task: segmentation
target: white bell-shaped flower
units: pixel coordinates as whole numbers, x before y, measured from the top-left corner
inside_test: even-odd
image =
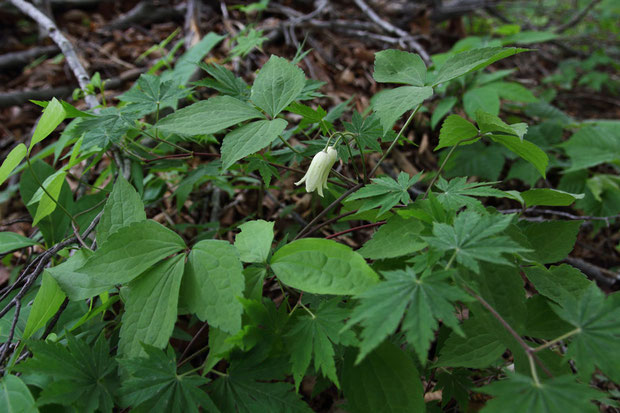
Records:
[[[323,188],[327,188],[327,181],[331,168],[337,160],[337,152],[332,145],[328,147],[328,148],[317,153],[312,160],[307,172],[301,180],[295,183],[295,185],[299,185],[305,182],[306,190],[307,192],[311,192],[316,189],[319,195],[323,198]]]

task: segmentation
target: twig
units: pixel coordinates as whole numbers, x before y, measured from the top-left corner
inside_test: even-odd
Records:
[[[553,32],[559,34],[574,26],[585,17],[592,8],[598,4],[602,0],[592,0],[585,8],[573,15],[573,16],[570,20],[554,29]]]
[[[1,353],[0,354],[0,364],[4,360],[7,354],[8,350],[11,345],[18,322],[21,309],[21,303],[16,297],[11,301],[15,303],[15,311],[9,334],[5,343],[3,344]]]
[[[362,229],[376,227],[376,226],[380,226],[386,223],[386,221],[379,221],[379,222],[362,225],[344,230],[325,237],[325,239],[331,239],[352,232]]]
[[[363,183],[360,183],[344,192],[341,196],[329,205],[320,213],[298,233],[294,240],[298,239],[315,231],[316,229],[312,227],[313,225],[341,202],[343,200],[351,194],[356,191],[364,185]]]
[[[87,94],[87,86],[90,82],[90,78],[80,61],[72,45],[57,27],[53,21],[31,4],[23,0],[8,0],[24,13],[34,20],[48,32],[50,37],[58,46],[64,55],[67,62],[78,81],[80,87],[85,93],[85,100],[89,108],[93,109],[100,104],[95,96]]]
[[[580,270],[590,278],[595,280],[604,285],[608,286],[608,287],[613,285],[620,280],[620,273],[615,273],[609,270],[595,265],[584,260],[579,258],[567,257],[564,261]]]
[[[209,327],[209,323],[204,323],[203,325],[193,337],[189,343],[184,350],[181,356],[178,360],[177,366],[180,366],[188,353],[190,349],[199,337],[203,332],[203,331]]]
[[[620,214],[618,215],[606,217],[600,216],[588,216],[586,215],[582,216],[576,215],[566,212],[547,209],[540,209],[533,207],[524,210],[520,208],[518,209],[514,209],[500,210],[498,211],[507,214],[514,213],[527,212],[545,214],[556,215],[564,217],[571,220],[598,221],[605,221],[608,227],[610,225],[609,221],[615,219],[620,218]]]
[[[152,0],[144,0],[135,6],[135,7],[112,22],[108,24],[105,28],[110,30],[115,29],[123,29],[129,27],[133,22],[152,23],[165,20],[168,21],[183,18],[182,8],[186,6],[183,2],[177,7],[155,7]]]
[[[399,36],[412,48],[417,52],[428,66],[431,62],[430,57],[424,48],[415,40],[414,40],[410,34],[386,21],[382,19],[362,0],[354,0],[355,4],[374,22],[387,32],[395,34]]]
[[[66,308],[69,302],[69,298],[65,298],[61,305],[57,311],[52,318],[44,331],[43,335],[41,336],[41,340],[45,340],[47,337],[51,332],[58,321],[62,313]]]

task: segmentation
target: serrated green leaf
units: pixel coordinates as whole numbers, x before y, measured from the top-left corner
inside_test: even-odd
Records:
[[[247,84],[242,79],[235,76],[234,73],[227,69],[226,67],[213,63],[207,65],[201,62],[198,66],[214,78],[212,79],[203,79],[194,83],[195,85],[209,87],[214,89],[225,95],[228,95],[241,100],[245,100],[249,99],[250,91]]]
[[[352,116],[352,123],[344,122],[347,131],[357,134],[357,138],[362,146],[362,149],[369,148],[376,151],[382,150],[378,141],[383,135],[383,130],[376,114],[371,114],[364,119],[360,113],[355,111]]]
[[[457,210],[464,206],[471,208],[482,208],[482,202],[472,197],[501,197],[499,198],[509,197],[505,192],[492,187],[495,182],[477,182],[467,183],[467,177],[454,178],[448,182],[442,177],[440,177],[435,186],[442,191],[436,195],[440,203],[450,210]]]
[[[433,89],[430,87],[404,86],[398,88],[381,91],[372,98],[372,107],[379,118],[382,126],[384,134],[388,132],[399,118],[406,112],[413,109],[429,98],[433,95]]]
[[[456,261],[475,272],[479,272],[478,260],[499,264],[511,264],[502,254],[516,253],[530,251],[507,237],[499,234],[505,230],[511,222],[514,216],[510,215],[481,215],[471,210],[467,210],[458,214],[453,226],[442,223],[433,223],[433,237],[423,237],[431,246],[441,251],[453,251]]]
[[[452,332],[441,349],[438,360],[432,367],[455,367],[478,368],[486,368],[501,357],[506,350],[506,346],[498,340],[496,336],[491,332],[480,322],[475,318],[470,318],[461,325],[464,333],[464,337]]]
[[[17,250],[26,247],[35,245],[39,244],[36,241],[13,232],[0,232],[0,254],[4,254],[14,250]]]
[[[57,343],[38,341],[30,342],[30,349],[33,353],[33,357],[15,367],[15,370],[22,372],[25,377],[32,375],[45,375],[50,382],[43,389],[37,400],[37,405],[58,404],[74,407],[79,412],[93,412],[97,410],[104,412],[112,412],[117,385],[116,380],[116,362],[109,354],[109,346],[102,334],[92,346],[81,340],[67,333],[67,346]]]
[[[353,332],[345,332],[341,334],[340,331],[344,324],[344,320],[350,315],[349,311],[338,307],[339,300],[337,298],[321,303],[311,316],[305,312],[295,319],[294,323],[289,328],[285,336],[289,353],[296,390],[299,391],[299,386],[313,358],[314,360],[314,370],[321,373],[339,387],[339,383],[336,370],[334,345],[342,342],[349,345],[356,342]]]
[[[283,119],[275,119],[271,120],[261,120],[252,122],[238,128],[230,132],[224,137],[221,149],[222,155],[222,165],[223,169],[227,169],[237,161],[266,147],[278,137],[283,132],[287,125],[287,121]]]
[[[325,294],[348,295],[361,293],[378,281],[377,275],[368,265],[361,256],[348,247],[331,240],[306,238],[294,241],[281,248],[273,255],[270,265],[280,281],[293,288],[314,294]]]
[[[134,279],[161,260],[184,249],[185,245],[181,237],[171,230],[152,220],[146,220],[123,227],[109,237],[107,242],[93,253],[81,267],[75,268],[56,267],[49,270],[64,291],[71,300],[85,299],[107,291],[115,285],[126,283]]]
[[[344,394],[348,402],[348,410],[354,413],[381,412],[385,413],[416,412],[421,412],[425,411],[422,385],[419,373],[413,360],[397,346],[385,341],[381,346],[367,356],[362,363],[354,365],[355,355],[353,351],[346,352],[342,376],[342,385]]]
[[[558,412],[573,413],[595,413],[600,410],[590,401],[600,399],[603,394],[584,384],[577,383],[572,375],[556,377],[544,380],[539,385],[530,377],[512,373],[506,379],[492,383],[477,390],[495,396],[492,400],[488,401],[481,412],[486,413],[505,413],[508,405],[513,413],[554,413]]]
[[[524,257],[542,264],[547,264],[560,261],[568,256],[573,249],[581,225],[584,221],[549,221],[547,222],[535,222],[523,223],[521,227],[524,235],[528,238],[532,251],[533,252],[524,254]]]
[[[434,150],[437,150],[446,147],[458,145],[461,143],[466,144],[470,144],[474,143],[479,139],[474,139],[479,133],[477,128],[470,122],[457,115],[450,115],[444,121],[440,130],[439,143]]]
[[[305,83],[305,76],[302,70],[292,63],[283,58],[272,55],[269,60],[260,70],[253,84],[251,92],[251,98],[252,102],[262,109],[273,118],[297,98],[304,87]]]
[[[249,221],[239,226],[241,232],[236,235],[234,244],[239,254],[241,261],[248,263],[265,263],[269,254],[274,235],[273,229],[274,227],[274,222],[269,222],[262,220],[256,220],[254,221]]]
[[[42,115],[34,131],[28,150],[29,152],[33,146],[41,141],[51,134],[56,128],[66,117],[66,113],[61,103],[55,98],[53,98],[44,110]]]
[[[484,110],[479,109],[475,111],[475,117],[481,133],[485,134],[514,136],[519,137],[522,142],[524,136],[527,131],[527,124],[520,123],[509,125],[504,122],[495,114],[489,113]]]
[[[84,135],[81,149],[83,152],[94,147],[98,147],[104,149],[111,143],[118,143],[129,130],[134,127],[136,121],[140,116],[139,112],[134,112],[126,108],[108,107],[103,109],[95,116],[87,118],[81,118],[75,129],[75,136]]]
[[[463,52],[455,55],[448,59],[441,67],[437,76],[432,84],[433,87],[437,85],[471,72],[487,66],[497,61],[527,50],[526,49],[494,47],[487,47]]]
[[[141,412],[164,413],[200,413],[199,406],[203,407],[209,413],[220,413],[206,393],[199,388],[208,383],[205,378],[195,374],[181,375],[177,374],[177,363],[173,353],[167,354],[160,350],[145,344],[144,349],[146,357],[119,359],[119,365],[128,372],[129,377],[123,380],[121,388],[121,399],[123,407],[131,407],[132,411]]]
[[[211,396],[218,407],[223,412],[252,413],[259,412],[308,413],[312,412],[308,405],[303,402],[290,384],[280,381],[273,381],[283,379],[287,370],[287,361],[283,358],[276,358],[268,359],[261,352],[253,351],[232,360],[226,376],[216,380],[210,385],[211,391]]]
[[[227,128],[248,120],[264,117],[261,113],[253,107],[242,101],[229,96],[216,96],[203,101],[198,102],[186,107],[178,110],[159,121],[155,126],[162,131],[170,133],[175,133],[185,135],[200,135],[217,133]]]
[[[431,118],[431,128],[434,129],[444,116],[449,113],[456,103],[457,103],[458,99],[452,96],[441,99],[433,111]]]
[[[188,95],[191,89],[183,89],[179,88],[178,79],[164,81],[161,76],[157,76],[145,73],[141,75],[134,86],[128,91],[119,96],[118,99],[124,102],[128,102],[133,110],[135,110],[141,114],[148,114],[167,107],[176,107],[178,100]]]
[[[104,244],[108,237],[119,229],[132,223],[146,220],[146,215],[141,197],[129,182],[120,174],[106,202],[101,219],[96,229],[97,243],[100,246]]]
[[[574,133],[569,140],[561,144],[571,161],[571,166],[565,172],[570,172],[588,168],[604,163],[616,162],[620,161],[620,136],[617,128],[597,126],[586,126]]]
[[[184,255],[179,255],[153,267],[136,279],[129,283],[123,294],[125,298],[125,310],[121,322],[120,336],[118,353],[126,357],[136,357],[144,354],[141,343],[163,349],[167,344],[177,320],[177,312],[179,292],[184,269]]]
[[[499,95],[495,88],[489,85],[481,87],[470,89],[463,94],[463,106],[468,116],[473,119],[476,117],[476,112],[481,109],[493,115],[499,115],[500,101]]]
[[[58,171],[51,175],[42,182],[42,186],[35,193],[32,198],[28,203],[28,205],[32,205],[38,202],[37,206],[36,213],[33,219],[33,225],[35,225],[42,219],[53,213],[57,206],[59,201],[59,196],[65,181],[66,172]]]
[[[374,260],[398,257],[410,254],[424,248],[428,245],[421,239],[420,234],[424,227],[421,221],[413,219],[405,219],[396,215],[387,220],[373,235],[371,239],[364,244],[357,252],[365,258]]]
[[[375,53],[375,63],[373,77],[377,82],[406,84],[414,86],[424,86],[426,81],[426,67],[424,62],[419,55],[399,50],[389,49]]]
[[[8,374],[0,379],[0,410],[11,413],[30,413],[39,412],[34,399],[29,389],[19,377],[9,374]]]
[[[355,297],[359,299],[359,305],[354,309],[345,329],[359,323],[364,328],[361,334],[362,340],[356,364],[360,362],[363,358],[380,344],[386,337],[394,332],[403,318],[402,327],[408,341],[414,348],[423,365],[426,361],[428,352],[439,319],[454,330],[462,334],[458,321],[454,313],[454,301],[469,301],[470,297],[459,289],[449,284],[450,272],[428,273],[418,277],[410,267],[404,270],[382,272],[386,280],[381,282]]]
[[[372,183],[361,188],[348,197],[345,202],[361,199],[367,199],[359,208],[358,212],[366,211],[381,206],[378,215],[383,214],[399,203],[408,204],[411,200],[408,189],[416,183],[420,178],[423,173],[419,173],[410,178],[406,172],[401,172],[396,180],[386,176],[371,179]]]
[[[211,325],[231,334],[237,333],[241,328],[241,316],[243,312],[243,307],[238,298],[243,298],[245,283],[242,264],[239,259],[239,254],[234,246],[225,241],[217,240],[203,240],[192,247],[181,288],[181,299],[184,304],[203,321],[207,321]]]
[[[38,330],[44,326],[54,315],[59,308],[66,297],[54,279],[47,271],[44,271],[41,286],[38,291],[29,314],[26,326],[22,335],[22,340],[27,340]]]
[[[585,194],[574,194],[554,189],[546,188],[534,188],[521,193],[521,196],[525,202],[526,207],[539,206],[568,206],[572,204],[577,200],[584,198]]]
[[[26,147],[22,142],[12,149],[3,161],[0,167],[0,184],[1,186],[4,182],[18,165],[19,165],[26,155],[27,151],[28,151]]]
[[[544,179],[546,176],[546,170],[549,159],[545,152],[541,150],[538,146],[530,142],[522,140],[515,136],[499,135],[494,134],[490,138],[494,141],[501,144],[530,163],[536,168]]]

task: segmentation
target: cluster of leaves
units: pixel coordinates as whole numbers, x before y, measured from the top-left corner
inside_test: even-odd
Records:
[[[8,411],[59,408],[107,412],[118,406],[139,411],[310,412],[311,398],[330,388],[344,397],[347,411],[437,411],[451,403],[466,411],[471,390],[493,396],[482,411],[575,412],[598,411],[594,402],[612,404],[607,394],[588,385],[594,373],[620,383],[620,358],[613,355],[620,336],[619,295],[607,296],[577,269],[560,263],[573,249],[581,221],[530,222],[483,205],[485,198],[504,198],[522,207],[582,205],[583,210],[609,215],[615,212],[618,180],[613,174],[589,176],[592,166],[619,162],[617,124],[581,124],[536,98],[518,84],[501,80],[511,72],[483,73],[485,66],[526,50],[499,46],[481,47],[437,57],[429,70],[418,55],[396,50],[377,52],[373,77],[377,82],[400,85],[380,91],[372,100],[371,115],[354,114],[342,133],[335,129],[348,104],[327,111],[300,103],[318,96],[319,82],[308,80],[296,64],[273,55],[258,72],[251,87],[222,65],[202,66],[210,77],[193,85],[214,89],[220,94],[177,109],[180,99],[193,99],[188,72],[222,37],[211,34],[161,75],[144,74],[132,89],[120,97],[121,105],[86,114],[57,99],[48,103],[29,147],[17,146],[0,167],[0,181],[21,170],[19,192],[41,234],[29,239],[14,233],[0,233],[0,253],[36,245],[55,246],[70,233],[97,223],[93,236],[61,251],[27,297],[0,318],[3,341],[19,340],[19,345],[6,360],[0,402]],[[560,189],[500,190],[496,182],[469,182],[466,174],[447,180],[437,170],[425,194],[412,198],[411,191],[423,175],[372,176],[375,170],[356,177],[336,176],[325,202],[344,200],[349,219],[366,219],[380,227],[358,251],[330,239],[302,237],[310,228],[288,229],[300,236],[292,241],[272,222],[256,219],[236,223],[235,243],[215,238],[226,229],[200,227],[192,238],[183,226],[168,227],[147,217],[145,206],[161,201],[167,187],[165,179],[175,180],[176,208],[197,208],[186,201],[194,189],[205,183],[233,193],[235,180],[252,183],[261,191],[271,185],[286,186],[277,168],[311,157],[330,142],[339,142],[339,158],[364,164],[366,151],[381,151],[380,141],[391,142],[387,155],[426,100],[471,76],[475,86],[462,96],[443,96],[431,119],[436,124],[461,101],[467,118],[453,113],[442,122],[438,147],[462,169],[462,154],[477,145],[477,163],[489,163],[480,147],[517,159],[542,178],[567,155],[570,163]],[[524,110],[535,111],[543,121],[530,129],[522,122],[508,124],[498,117],[500,98],[533,103]],[[66,178],[77,163],[99,173],[89,192],[75,200]],[[174,158],[197,156],[190,147],[219,144],[221,158],[190,171]],[[74,118],[56,143],[32,156],[30,152],[66,118]],[[195,322],[208,327],[208,343],[196,350],[187,332]],[[129,162],[97,169],[107,149],[120,150]],[[67,145],[72,145],[68,161],[58,169],[40,160],[54,153],[57,160]],[[443,392],[441,403],[425,403],[423,382]],[[262,292],[265,286],[283,291],[277,303]],[[291,145],[291,136],[318,136],[302,145]],[[1,305],[15,304],[15,293],[8,288]],[[392,128],[404,114],[410,114],[397,135]],[[578,129],[560,145],[562,128]],[[483,377],[491,384],[476,388],[473,377]],[[311,395],[301,390],[314,377]],[[190,345],[171,345],[171,340],[191,341]],[[560,131],[556,139],[543,131]]]

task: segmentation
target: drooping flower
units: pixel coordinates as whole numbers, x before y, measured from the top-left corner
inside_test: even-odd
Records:
[[[306,173],[302,179],[294,184],[299,185],[305,182],[306,190],[307,192],[311,192],[316,189],[319,195],[323,198],[323,188],[327,188],[327,181],[331,168],[337,160],[337,152],[333,146],[329,146],[326,150],[322,150],[315,155]]]

